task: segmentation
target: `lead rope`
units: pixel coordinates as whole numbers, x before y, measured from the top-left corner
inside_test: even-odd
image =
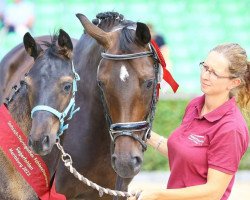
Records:
[[[98,191],[99,192],[99,196],[102,197],[104,193],[112,196],[129,197],[136,197],[136,199],[138,199],[140,195],[141,191],[137,192],[129,192],[114,190],[107,188],[102,187],[95,183],[91,181],[79,173],[73,166],[73,162],[71,156],[67,153],[64,150],[60,143],[60,141],[59,139],[56,143],[56,144],[58,148],[61,152],[62,153],[61,158],[66,168],[79,180],[90,187]]]

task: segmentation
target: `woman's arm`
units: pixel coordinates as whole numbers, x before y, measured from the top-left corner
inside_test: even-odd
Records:
[[[148,144],[154,148],[162,154],[163,156],[168,157],[168,156],[167,139],[160,135],[152,131],[151,132],[151,136],[149,140],[148,138],[147,144]]]
[[[139,200],[220,200],[229,184],[232,178],[232,175],[231,175],[209,168],[208,173],[208,180],[206,184],[188,187],[184,188],[176,189],[160,189],[156,191],[152,191],[148,190],[142,192],[139,198]],[[132,200],[131,197],[130,200]]]

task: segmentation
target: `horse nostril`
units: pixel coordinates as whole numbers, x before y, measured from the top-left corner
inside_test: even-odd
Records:
[[[134,167],[137,167],[141,165],[142,161],[141,157],[137,156],[136,156],[132,158],[132,163]]]
[[[114,164],[117,158],[117,157],[114,153],[111,157],[112,163]]]
[[[45,136],[43,140],[42,139],[42,144],[48,145],[49,143],[49,136]]]
[[[28,142],[28,146],[31,147],[33,142],[32,141],[32,140],[29,136]]]

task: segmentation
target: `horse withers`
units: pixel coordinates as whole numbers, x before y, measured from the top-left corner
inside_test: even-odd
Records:
[[[11,114],[22,130],[29,138],[29,145],[35,153],[42,155],[49,154],[58,136],[65,127],[60,118],[60,113],[66,114],[65,110],[68,112],[73,110],[74,101],[75,83],[78,78],[73,65],[72,59],[73,45],[71,39],[65,31],[60,30],[58,35],[53,36],[51,43],[47,42],[42,43],[46,46],[44,51],[29,33],[26,33],[23,41],[25,50],[34,60],[32,66],[24,67],[30,69],[26,75],[19,73],[19,76],[25,78],[21,81],[19,90],[13,94],[6,104]],[[0,154],[1,164],[0,177],[1,175],[0,187],[0,199],[38,199],[35,193],[15,169],[1,149]],[[43,157],[49,169],[51,175],[50,180],[54,174],[58,159],[58,151],[49,157]],[[3,66],[4,62],[1,62],[1,67]],[[1,74],[3,80],[4,74]],[[11,55],[6,56],[11,58]]]

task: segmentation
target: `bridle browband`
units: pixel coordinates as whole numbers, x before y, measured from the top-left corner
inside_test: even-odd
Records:
[[[154,68],[155,76],[153,88],[153,94],[151,102],[150,110],[145,120],[143,121],[134,122],[118,123],[112,123],[112,120],[109,114],[107,104],[104,97],[104,93],[102,87],[102,85],[98,84],[101,92],[101,100],[104,108],[104,112],[106,120],[108,124],[110,136],[112,140],[113,145],[115,144],[115,140],[119,137],[122,136],[126,136],[131,137],[142,145],[143,152],[147,150],[147,146],[146,142],[149,137],[150,139],[150,133],[155,113],[156,104],[157,100],[157,87],[158,81],[159,63],[157,55],[154,49],[150,43],[149,45],[150,51],[141,52],[137,53],[129,54],[119,54],[121,55],[114,54],[104,53],[106,52],[101,53],[101,55],[103,59],[114,60],[128,60],[152,56],[154,61]],[[140,131],[144,131],[144,134],[142,138],[140,137],[136,134],[133,132],[138,132]]]
[[[127,60],[139,58],[150,56],[153,56],[153,52],[147,51],[149,52],[143,52],[131,54],[123,54],[119,55],[113,54],[103,53],[105,52],[101,53],[102,58],[112,60]]]

